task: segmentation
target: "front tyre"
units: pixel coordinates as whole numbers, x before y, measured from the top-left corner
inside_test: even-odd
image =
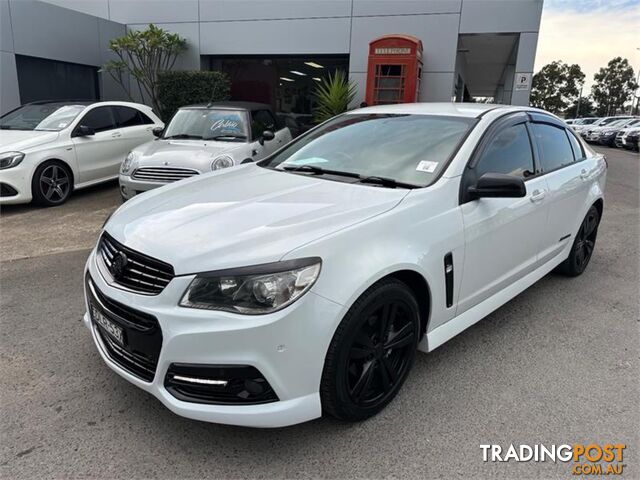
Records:
[[[341,420],[358,421],[371,417],[380,411],[395,397],[406,378],[414,362],[420,331],[420,319],[418,305],[410,289],[401,281],[394,279],[386,279],[372,286],[355,302],[338,327],[329,347],[323,371],[320,389],[322,405],[325,412]]]
[[[568,258],[558,267],[558,271],[568,276],[574,277],[583,273],[587,266],[594,250],[600,218],[600,214],[598,210],[595,206],[591,206],[578,231]]]
[[[72,177],[69,168],[59,162],[51,161],[44,163],[37,168],[32,179],[32,194],[34,203],[46,207],[55,206],[65,203],[71,193],[72,185]]]

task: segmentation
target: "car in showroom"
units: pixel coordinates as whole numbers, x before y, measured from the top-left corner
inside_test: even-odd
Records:
[[[122,164],[119,178],[121,197],[127,200],[138,194],[169,183],[196,175],[262,159],[290,141],[292,137],[288,127],[279,127],[271,107],[265,104],[246,102],[219,102],[182,107],[178,110],[164,131],[156,130],[158,139],[141,145],[129,152]]]
[[[425,103],[376,106],[347,112],[321,124],[262,161],[199,175],[150,192],[126,202],[106,221],[97,244],[87,260],[84,276],[86,307],[84,321],[105,364],[125,379],[155,396],[174,413],[197,420],[257,427],[280,427],[314,419],[326,413],[346,421],[361,421],[379,412],[398,394],[419,351],[430,352],[483,318],[555,269],[571,277],[583,273],[592,256],[604,204],[605,158],[588,147],[557,116],[527,107],[456,103]]]
[[[56,206],[65,202],[74,189],[79,189],[117,178],[120,166],[127,153],[136,146],[153,138],[152,129],[164,126],[149,106],[129,102],[63,101],[43,101],[26,104],[0,117],[0,204],[36,203],[42,206]]]
[[[619,123],[615,123],[605,127],[599,131],[599,135],[597,139],[598,144],[606,146],[611,147],[615,146],[615,140],[618,133],[626,129],[631,128],[631,129],[640,127],[640,118],[633,118],[626,120],[622,121]]]

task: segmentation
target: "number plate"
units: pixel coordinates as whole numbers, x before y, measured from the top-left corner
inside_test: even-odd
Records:
[[[96,308],[91,304],[91,315],[92,319],[104,329],[119,345],[124,346],[124,333],[123,329],[105,316]]]

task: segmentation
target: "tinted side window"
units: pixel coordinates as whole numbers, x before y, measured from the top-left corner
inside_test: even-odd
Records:
[[[128,127],[141,125],[141,119],[138,110],[128,107],[122,107],[118,106],[113,108],[115,108],[118,119],[118,127]]]
[[[90,111],[80,120],[79,124],[93,128],[97,132],[105,131],[116,128],[112,108],[104,106],[106,107],[97,107]]]
[[[486,173],[498,173],[515,175],[524,178],[533,175],[534,171],[534,164],[532,151],[527,130],[524,124],[519,124],[508,127],[496,134],[481,154],[479,161],[475,168],[477,178]]]
[[[581,144],[574,134],[568,130],[566,133],[569,139],[574,155],[575,160],[580,160],[585,158],[586,156],[583,149]]]
[[[540,161],[543,172],[548,172],[573,163],[574,159],[572,148],[566,135],[564,129],[545,124],[531,124],[540,155]]]
[[[262,135],[264,130],[275,130],[275,120],[270,112],[266,110],[258,110],[252,112],[252,126],[253,136],[256,138]]]
[[[139,119],[140,117],[141,124],[153,124],[154,122],[151,118],[144,113],[140,111],[138,111]]]

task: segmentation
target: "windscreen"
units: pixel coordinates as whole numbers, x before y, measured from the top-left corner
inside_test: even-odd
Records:
[[[195,139],[227,141],[244,141],[248,138],[246,112],[238,110],[194,108],[185,108],[178,111],[172,119],[164,134],[163,138],[172,138]]]
[[[73,121],[86,107],[86,105],[76,104],[54,103],[48,103],[44,104],[33,104],[25,105],[3,116],[0,120],[0,129],[13,130],[59,131],[70,125]]]
[[[462,117],[426,115],[347,114],[335,118],[308,133],[263,163],[264,167],[294,171],[295,167],[305,166],[316,167],[331,171],[346,172],[364,177],[384,177],[423,188],[433,182],[455,152],[476,120]]]

